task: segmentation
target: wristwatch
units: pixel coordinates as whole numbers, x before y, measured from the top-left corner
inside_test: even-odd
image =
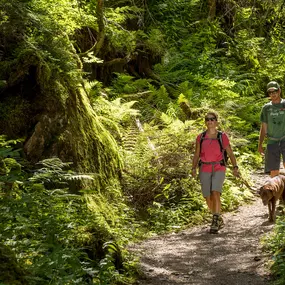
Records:
[[[239,168],[236,164],[233,168],[234,169],[238,169]]]

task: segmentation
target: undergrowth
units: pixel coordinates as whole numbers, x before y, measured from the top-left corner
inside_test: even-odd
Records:
[[[69,190],[70,185],[74,180],[83,179],[92,179],[86,175],[74,174],[69,168],[69,163],[64,163],[57,158],[44,160],[38,164],[37,168],[21,167],[18,151],[9,143],[2,139],[0,148],[1,156],[1,184],[0,209],[2,213],[0,219],[0,244],[1,252],[11,252],[11,254],[2,255],[1,260],[6,256],[5,263],[1,262],[0,271],[0,282],[5,285],[16,284],[59,284],[106,284],[131,283],[136,270],[133,257],[124,248],[129,240],[133,240],[143,235],[140,230],[141,226],[134,218],[133,210],[127,206],[121,194],[110,186],[109,195],[105,196],[93,190],[93,194],[86,190],[82,195],[71,194]],[[21,267],[21,275],[15,277],[8,272],[20,272]]]
[[[272,256],[268,263],[273,276],[273,280],[272,284],[277,285],[281,285],[285,283],[285,226],[285,220],[283,216],[279,216],[277,219],[276,224],[273,231],[270,235],[263,237],[262,243],[264,247],[264,251],[268,253],[268,254]]]
[[[13,266],[23,268],[22,279],[30,285],[52,284],[56,285],[69,284],[133,284],[137,273],[136,260],[125,248],[129,243],[143,238],[153,233],[176,231],[189,226],[202,223],[208,214],[204,199],[201,194],[199,182],[189,175],[195,139],[201,125],[190,120],[182,121],[162,112],[160,128],[147,123],[143,125],[136,124],[139,131],[128,132],[128,136],[121,140],[121,154],[124,159],[124,167],[121,179],[109,181],[108,186],[101,192],[94,189],[83,189],[79,192],[72,190],[78,180],[95,178],[74,172],[70,168],[70,163],[65,163],[56,158],[46,159],[33,166],[24,163],[18,150],[13,146],[18,141],[8,141],[2,138],[0,147],[1,161],[1,185],[0,208],[2,214],[0,218],[0,246],[12,251],[15,256],[7,266],[2,266],[1,272],[5,272],[7,268],[13,264],[12,260],[18,261]],[[222,198],[223,209],[228,212],[250,198],[250,192],[229,174]],[[120,130],[117,134],[123,136],[125,131],[134,129],[132,115]],[[9,285],[13,277],[3,274],[0,279],[3,284]],[[121,124],[119,119],[114,124]],[[130,109],[130,113],[138,115]]]

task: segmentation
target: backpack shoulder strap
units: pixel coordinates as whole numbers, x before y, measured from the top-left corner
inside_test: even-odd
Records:
[[[206,133],[206,131],[205,131],[201,133],[200,140],[200,154],[201,152],[202,143],[205,137]]]
[[[227,165],[228,157],[226,149],[223,146],[222,134],[223,136],[224,132],[220,131],[218,131],[218,133],[217,137],[220,145],[220,149],[223,156],[223,162],[224,163],[220,164],[226,166]]]
[[[201,134],[201,139],[204,139],[206,134],[206,131],[203,131]]]
[[[200,148],[202,143],[202,142],[204,139],[206,135],[206,131],[205,131],[201,133],[200,140]]]
[[[218,141],[220,145],[221,152],[224,150],[222,137],[223,133],[222,131],[218,131],[217,136]]]

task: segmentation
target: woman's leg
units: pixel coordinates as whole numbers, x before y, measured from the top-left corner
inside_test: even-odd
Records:
[[[209,209],[212,214],[213,214],[213,204],[212,195],[205,197],[206,202]]]
[[[212,210],[213,216],[212,223],[210,229],[210,233],[217,233],[219,229],[223,227],[224,225],[223,218],[222,220],[221,213],[221,209],[220,192],[216,191],[212,191],[211,194],[212,206]]]
[[[211,181],[212,173],[204,172],[200,171],[199,176],[201,184],[201,188],[203,196],[205,199],[208,207],[212,214],[212,208],[213,202],[212,204],[211,189]]]
[[[210,199],[212,203],[212,213],[215,214],[220,214],[221,212],[221,205],[220,196],[220,192],[216,191],[212,190],[214,191],[211,191],[211,196],[210,196],[211,198]]]

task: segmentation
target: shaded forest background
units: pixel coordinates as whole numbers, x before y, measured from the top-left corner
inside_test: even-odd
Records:
[[[126,250],[127,244],[156,233],[178,230],[204,221],[208,214],[197,181],[189,176],[195,139],[204,127],[204,116],[208,110],[216,110],[220,117],[220,127],[229,134],[244,179],[235,179],[228,170],[222,201],[224,211],[234,210],[237,206],[252,199],[253,193],[243,184],[253,170],[262,164],[262,158],[256,153],[259,130],[259,115],[262,105],[267,102],[266,85],[270,80],[277,80],[284,89],[285,50],[284,1],[240,0],[155,0],[0,0],[0,170],[1,174],[0,273],[0,284],[134,284],[137,275],[136,258]],[[268,251],[275,256],[271,269],[276,278],[276,284],[285,284],[284,257],[284,221],[280,219],[272,236],[266,243]]]

